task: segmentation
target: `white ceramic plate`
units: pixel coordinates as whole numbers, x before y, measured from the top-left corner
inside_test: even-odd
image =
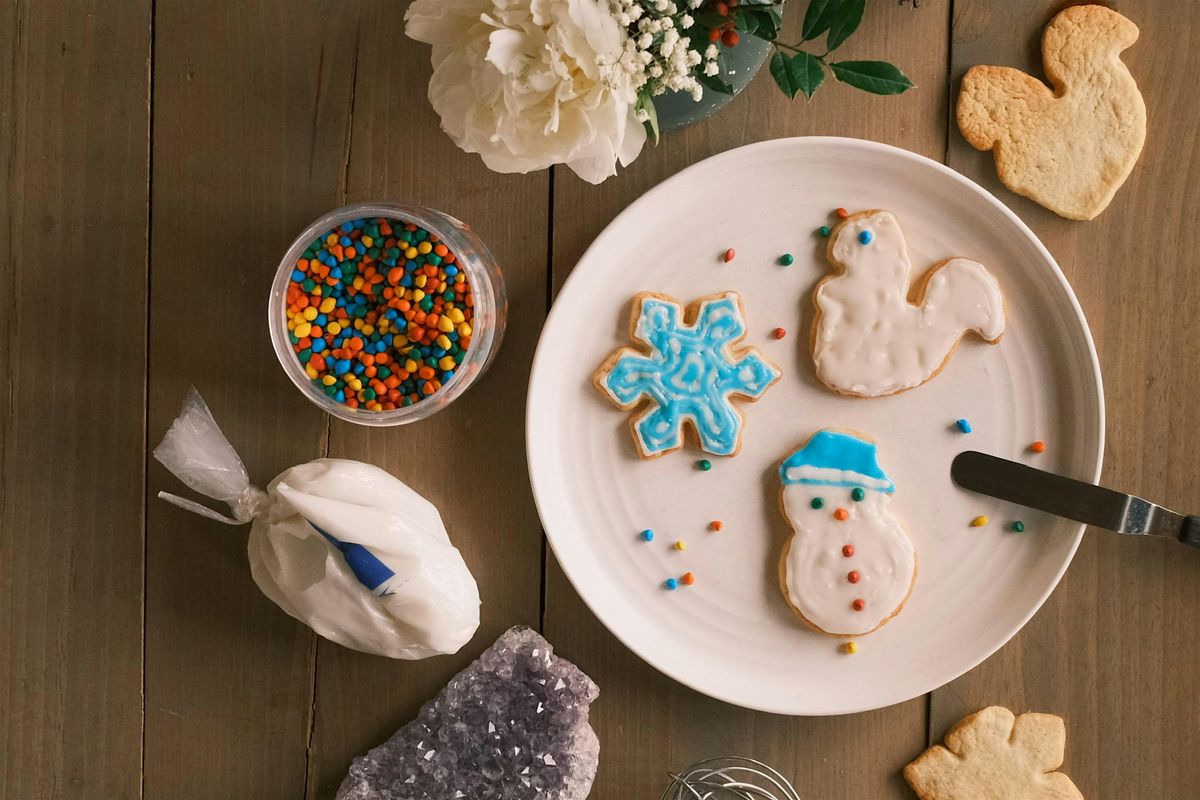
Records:
[[[1082,310],[1051,255],[1016,216],[980,187],[937,162],[882,144],[839,138],[799,138],[764,142],[717,155],[674,176],[632,204],[603,231],[577,265],[555,303],[537,349],[530,385],[527,444],[533,488],[547,536],[562,567],[586,603],[616,636],[653,666],[694,689],[741,706],[787,714],[843,714],[887,706],[931,691],[974,667],[1011,638],[1042,604],[1068,566],[1084,530],[1078,525],[969,493],[951,484],[950,459],[962,449],[980,449],[1088,480],[1098,479],[1103,447],[1104,411],[1098,362]],[[826,271],[823,240],[814,233],[839,205],[853,211],[880,207],[896,212],[908,237],[915,278],[937,260],[957,254],[981,260],[996,274],[1008,302],[1007,330],[998,346],[966,338],[941,374],[923,386],[887,399],[855,399],[836,396],[816,381],[808,348],[812,286]],[[776,578],[780,547],[790,530],[779,513],[777,464],[820,427],[856,428],[878,440],[881,464],[898,486],[891,507],[911,529],[921,565],[915,588],[904,610],[884,628],[860,639],[857,655],[842,654],[838,640],[809,631],[786,608]],[[685,449],[645,463],[637,458],[624,413],[594,390],[591,374],[611,350],[625,344],[631,298],[638,291],[664,292],[684,301],[730,288],[743,297],[752,343],[783,368],[784,376],[758,403],[746,405],[742,450],[735,458],[713,458],[711,472],[695,468],[703,453]],[[689,570],[696,585],[666,592],[662,582]],[[1042,456],[1026,451],[1035,438],[1049,443]],[[975,432],[963,436],[952,425],[967,417]],[[992,518],[985,529],[968,527],[977,514]],[[784,251],[796,255],[790,268],[775,263]],[[1027,524],[1024,535],[1007,530],[1018,517]],[[658,534],[650,545],[637,537],[647,527]],[[729,246],[738,252],[732,264],[718,258]],[[714,518],[725,523],[720,534],[706,530]],[[769,336],[780,325],[789,333],[780,341]]]

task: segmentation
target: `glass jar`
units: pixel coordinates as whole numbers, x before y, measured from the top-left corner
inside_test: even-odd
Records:
[[[501,272],[493,256],[481,240],[462,222],[442,212],[429,208],[381,202],[370,202],[350,205],[333,210],[313,222],[297,237],[281,261],[271,289],[268,307],[268,320],[271,339],[278,359],[288,377],[309,400],[337,418],[367,426],[395,426],[427,418],[455,400],[483,375],[500,347],[506,323],[507,301]],[[312,242],[347,222],[361,218],[379,218],[418,225],[439,237],[456,258],[456,264],[465,274],[471,286],[474,300],[471,339],[464,358],[449,380],[432,394],[409,405],[390,410],[371,411],[361,407],[353,408],[327,395],[314,384],[293,349],[287,326],[287,291],[295,265]]]

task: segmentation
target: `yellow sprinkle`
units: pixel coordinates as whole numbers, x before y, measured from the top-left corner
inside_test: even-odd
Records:
[[[433,248],[431,243],[427,241],[421,241],[417,246],[418,252],[421,254],[427,254],[431,252]]]
[[[444,356],[439,362],[439,367],[445,371],[453,370],[456,366],[456,362],[452,356]]]
[[[469,337],[472,333],[472,329],[469,324],[464,322],[458,326],[458,332],[461,337]]]
[[[335,322],[330,322],[326,327],[327,332],[332,335],[336,335],[342,331],[342,327],[339,323]]]
[[[448,337],[444,335],[439,335],[435,340],[435,342],[441,349],[446,350],[450,349],[452,344]]]
[[[848,654],[853,654],[858,652],[858,646],[856,642],[851,641],[844,643],[843,648],[844,652]]]
[[[352,283],[353,287],[357,290],[361,290],[364,283],[362,276],[356,276]]]
[[[464,322],[465,317],[462,311],[457,308],[451,308],[446,315],[454,325],[457,325]]]
[[[309,322],[304,322],[297,325],[294,329],[293,333],[299,338],[303,338],[309,336],[312,326]]]
[[[425,293],[419,289],[415,289],[412,291],[412,295],[411,300],[419,302],[425,298]]]
[[[987,525],[989,521],[989,517],[980,515],[974,518],[970,523],[971,527],[982,527]]]
[[[418,255],[418,251],[416,247],[410,247],[406,249],[404,254],[407,259],[413,259]]]
[[[454,323],[448,316],[444,315],[438,318],[438,327],[441,332],[448,333],[454,330]]]
[[[678,540],[673,544],[674,549],[679,550],[677,551],[682,551],[686,549],[686,543],[682,540]]]
[[[406,335],[402,334],[398,334],[393,337],[392,342],[393,346],[399,348],[404,346],[408,343],[408,339]]]
[[[333,311],[336,306],[336,300],[332,297],[326,297],[321,302],[319,306],[320,312],[327,314]]]
[[[336,378],[332,375],[326,375],[322,377],[322,383],[327,386],[334,385],[336,382]]]
[[[428,279],[426,275],[422,274],[416,277],[413,282],[416,287],[419,288],[424,289],[427,283]]]
[[[369,248],[373,246],[374,242],[373,238],[365,235],[361,237],[361,241],[365,246]]]
[[[316,318],[319,312],[316,307],[308,306],[303,310],[302,315],[304,319],[310,322]]]
[[[315,368],[310,365],[306,365],[305,369],[306,373],[310,379],[315,379],[320,376],[315,369]]]
[[[331,234],[327,236],[325,240],[326,244],[331,245],[337,244],[339,237],[335,234]]]
[[[363,334],[369,336],[373,334],[375,330],[374,326],[369,324],[363,324],[360,330],[361,330]]]
[[[348,384],[353,390],[357,392],[362,390],[362,384],[360,380],[355,378],[349,380]]]

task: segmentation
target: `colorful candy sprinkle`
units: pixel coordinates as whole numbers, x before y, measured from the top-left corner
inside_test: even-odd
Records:
[[[681,581],[683,585],[690,586],[695,583],[695,575],[691,572],[685,572],[681,577]]]
[[[860,487],[856,487],[851,491],[851,496],[852,500],[856,502],[862,502],[865,498],[865,490]]]
[[[831,234],[831,227],[823,225],[818,228],[818,234],[823,238],[828,238]]]
[[[848,582],[854,584],[858,583],[861,578],[860,572],[853,570],[848,573],[847,578]]]
[[[364,218],[345,222],[313,241],[294,265],[286,295],[287,326],[291,345],[310,380],[328,397],[349,407],[385,412],[429,398],[450,379],[466,357],[473,331],[474,301],[471,286],[457,259],[437,235],[414,224],[381,218]]]
[[[1034,453],[1041,453],[1045,452],[1046,448],[1046,444],[1042,441],[1038,440],[1030,444],[1029,449]]]
[[[1021,533],[1025,531],[1025,525],[1021,520],[1016,520],[1011,523],[1011,530],[1018,533]]]
[[[865,600],[858,598],[853,601],[852,606],[855,611],[860,611],[864,610],[866,605]]]
[[[842,552],[843,556],[848,558],[854,556],[855,549],[852,544],[847,544],[842,547]]]
[[[851,641],[843,644],[842,647],[843,651],[847,654],[854,654],[858,652],[858,646],[856,642]]]
[[[988,525],[989,520],[988,516],[981,515],[972,519],[970,523],[970,527],[982,527]]]
[[[664,583],[664,587],[668,590],[673,591],[678,587],[678,581],[674,578],[668,578]]]
[[[736,257],[736,252],[734,248],[728,248],[722,255],[722,260],[726,263],[730,262]]]
[[[819,497],[814,497],[810,502],[811,508],[820,510],[824,506],[824,502],[823,498]]]
[[[863,245],[869,245],[873,239],[873,233],[869,230],[862,230],[858,235],[859,242]]]
[[[786,335],[786,330],[782,327],[776,327],[772,332],[772,337],[778,340],[783,339]]]
[[[794,258],[792,254],[788,253],[783,253],[778,259],[778,263],[782,266],[786,267],[792,265],[794,262]]]
[[[641,532],[640,537],[643,541],[648,542],[653,541],[655,535],[652,529],[646,529]]]
[[[837,508],[834,513],[834,518],[839,521],[844,521],[849,518],[848,511],[843,508]]]
[[[836,216],[841,219],[845,219],[849,216],[849,212],[845,208],[839,207],[835,211]]]
[[[678,540],[673,543],[673,548],[678,551],[682,551],[686,549],[686,543],[682,540]]]
[[[956,420],[955,424],[959,431],[964,434],[968,434],[972,433],[972,427],[969,421],[964,418]]]
[[[722,521],[718,520],[714,520],[709,523],[709,528],[711,531],[718,532],[722,530],[723,526]]]
[[[712,464],[710,460],[706,459],[702,459],[696,462],[696,467],[702,471],[708,471],[712,469]]]

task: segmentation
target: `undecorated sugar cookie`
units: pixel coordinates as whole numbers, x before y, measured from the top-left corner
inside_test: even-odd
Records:
[[[816,310],[810,342],[818,379],[834,391],[851,396],[875,397],[898,393],[920,385],[939,373],[966,331],[974,332],[987,342],[997,343],[1005,328],[1004,302],[998,283],[982,264],[965,258],[950,258],[933,265],[911,290],[915,302],[909,302],[911,266],[906,241],[898,219],[891,211],[873,210],[850,215],[836,226],[830,237],[827,254],[835,272],[818,283],[813,296]]]
[[[824,429],[812,436],[805,445],[786,458],[780,466],[782,512],[794,531],[780,554],[779,570],[781,586],[789,606],[808,625],[821,632],[837,636],[858,636],[877,630],[901,610],[916,579],[917,561],[914,545],[901,521],[890,513],[888,505],[895,486],[879,466],[875,444],[859,432]]]
[[[935,745],[904,768],[904,777],[922,800],[1083,800],[1082,795],[1067,775],[1057,771],[1064,759],[1066,734],[1064,722],[1059,716],[1029,712],[1018,716],[1005,708],[992,705],[958,722],[945,736],[945,746]]]
[[[744,418],[735,400],[756,401],[781,375],[780,370],[752,347],[736,347],[747,331],[740,297],[732,291],[699,298],[684,309],[679,301],[666,295],[646,292],[634,296],[629,337],[647,349],[622,348],[611,354],[594,374],[594,383],[600,392],[623,410],[645,404],[645,411],[631,418],[631,429],[640,457],[653,458],[682,447],[686,436],[693,436],[700,449],[712,455],[733,456],[739,451]]]
[[[1135,81],[1119,55],[1136,41],[1140,32],[1134,22],[1102,5],[1068,7],[1055,16],[1043,32],[1042,45],[1044,71],[1054,90],[1027,74],[1008,67],[974,66],[965,73],[957,105],[957,123],[966,140],[978,150],[992,150],[1000,180],[1012,191],[1028,197],[1067,219],[1090,220],[1104,210],[1130,173],[1141,152],[1146,134],[1146,106]]]

